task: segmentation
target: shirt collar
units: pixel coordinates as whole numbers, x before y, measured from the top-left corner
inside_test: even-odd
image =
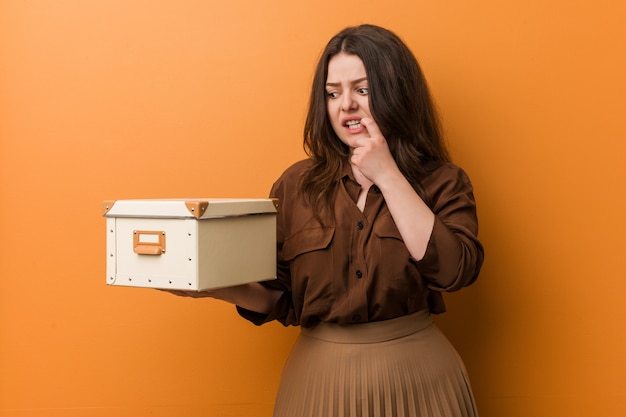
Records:
[[[342,168],[340,177],[344,185],[345,185],[348,180],[350,180],[350,183],[354,185],[360,191],[360,186],[354,177],[350,163],[345,163]],[[374,184],[371,188],[374,193],[379,194],[381,193],[380,189]]]
[[[346,162],[347,163],[344,163],[341,169],[340,176],[344,183],[348,179],[352,180],[352,181],[356,182],[350,164]]]
[[[356,203],[361,188],[355,179],[350,164],[346,162],[343,165],[340,174],[340,182],[345,190],[352,200]]]

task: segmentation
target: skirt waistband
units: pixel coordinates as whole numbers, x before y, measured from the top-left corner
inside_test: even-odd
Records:
[[[315,338],[330,342],[339,343],[376,343],[383,342],[404,337],[422,330],[433,324],[433,321],[428,310],[421,310],[421,311],[408,315],[388,320],[357,324],[349,325],[340,325],[333,323],[326,323],[322,322],[313,327],[301,329],[301,335]]]

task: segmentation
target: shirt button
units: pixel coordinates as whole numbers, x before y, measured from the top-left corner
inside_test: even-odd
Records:
[[[361,277],[362,279],[363,274],[361,270],[356,270],[356,277],[360,279]]]
[[[356,314],[352,316],[352,321],[355,322],[359,321],[361,320],[361,316],[358,314]]]
[[[357,224],[357,229],[359,230],[363,230],[364,226],[364,223],[361,221],[360,220]]]

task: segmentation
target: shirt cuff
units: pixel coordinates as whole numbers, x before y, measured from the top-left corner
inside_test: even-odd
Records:
[[[293,323],[286,323],[286,319],[290,310],[291,302],[290,292],[284,291],[281,295],[271,312],[267,314],[260,313],[246,309],[240,306],[236,306],[238,314],[245,319],[258,326],[271,321],[276,320],[286,326]]]
[[[454,286],[456,280],[459,274],[459,261],[462,256],[461,246],[458,237],[436,216],[435,221],[428,245],[423,258],[416,263],[421,274],[430,282],[436,287],[442,290],[447,290]]]

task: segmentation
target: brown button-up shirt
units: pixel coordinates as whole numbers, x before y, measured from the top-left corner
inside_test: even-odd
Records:
[[[434,169],[421,183],[427,202],[437,217],[424,258],[418,261],[411,257],[394,222],[382,195],[375,185],[370,188],[363,213],[356,204],[360,188],[347,165],[342,177],[338,179],[334,201],[334,215],[323,215],[322,222],[316,220],[310,208],[306,206],[299,192],[298,185],[301,174],[311,163],[305,159],[288,168],[273,186],[270,196],[280,199],[280,207],[277,219],[277,279],[263,284],[284,291],[271,314],[263,315],[238,308],[240,315],[258,324],[276,319],[285,325],[311,326],[320,321],[347,324],[391,319],[426,309],[434,313],[445,312],[441,292],[457,290],[473,282],[477,276],[483,261],[483,248],[477,238],[478,227],[472,186],[468,177],[461,169],[451,164],[443,164]]]

